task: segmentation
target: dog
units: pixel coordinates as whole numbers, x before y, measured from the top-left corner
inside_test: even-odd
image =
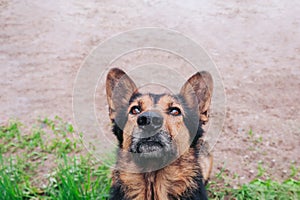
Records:
[[[207,199],[207,194],[205,187],[211,172],[213,160],[212,155],[209,151],[209,145],[203,138],[204,131],[202,127],[209,119],[209,109],[211,101],[213,88],[213,80],[209,73],[204,71],[196,73],[188,79],[182,87],[178,95],[166,94],[140,93],[136,85],[130,77],[122,70],[117,68],[112,68],[108,73],[106,81],[106,87],[107,99],[109,107],[109,114],[112,124],[112,130],[118,141],[118,149],[116,167],[112,173],[112,185],[110,191],[110,199],[115,200],[144,200],[192,199],[194,200]]]

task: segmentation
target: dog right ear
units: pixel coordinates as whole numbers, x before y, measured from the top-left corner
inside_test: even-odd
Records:
[[[107,99],[109,107],[109,116],[111,120],[115,119],[117,113],[129,105],[129,101],[132,95],[136,93],[137,93],[137,88],[135,84],[129,77],[125,72],[120,69],[116,68],[112,68],[109,72],[107,76],[106,83],[106,89]]]
[[[199,118],[202,123],[206,123],[207,122],[209,117],[209,113],[208,113],[211,102],[212,95],[213,89],[213,81],[212,77],[209,72],[203,71],[202,72],[198,72],[188,79],[189,80],[185,83],[181,89],[180,93],[184,98],[186,101],[187,105],[191,108],[193,108],[196,104],[198,108],[195,108],[198,110]]]

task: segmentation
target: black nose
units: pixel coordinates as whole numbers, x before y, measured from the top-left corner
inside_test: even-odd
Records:
[[[137,125],[138,123],[139,127],[145,131],[149,132],[154,131],[160,128],[162,128],[161,127],[163,123],[163,118],[159,113],[155,112],[153,112],[149,111],[149,112],[142,113],[138,118],[137,121]]]

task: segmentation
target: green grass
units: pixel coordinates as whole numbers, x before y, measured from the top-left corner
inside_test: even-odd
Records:
[[[59,199],[63,200],[74,199],[107,199],[111,182],[110,175],[110,169],[105,165],[95,161],[91,155],[85,151],[82,147],[81,141],[73,137],[74,129],[72,125],[63,121],[60,117],[56,117],[53,119],[48,119],[38,120],[36,124],[31,128],[24,125],[17,121],[11,121],[4,125],[0,125],[0,200],[21,199]],[[263,176],[265,172],[263,165],[259,162],[257,172],[257,178],[249,183],[241,185],[237,187],[232,187],[229,180],[240,176],[236,173],[233,177],[229,177],[226,173],[226,169],[222,168],[213,178],[207,187],[209,196],[213,199],[300,199],[300,181],[296,179],[299,175],[299,167],[292,165],[290,175],[288,179],[282,182],[278,182]],[[108,163],[113,162],[113,158],[105,162]],[[252,130],[249,135],[253,135]]]
[[[96,168],[92,166],[89,158],[82,157],[79,159],[75,157],[69,160],[65,155],[63,158],[63,162],[59,164],[57,169],[49,178],[49,184],[46,193],[53,199],[59,199],[63,200],[68,199],[104,199],[108,196],[110,181],[108,174],[109,170],[108,167],[102,165]]]
[[[37,125],[23,133],[21,129],[29,129],[19,122],[11,121],[8,124],[0,126],[0,199],[6,200],[13,199],[60,199],[64,200],[73,199],[107,199],[109,192],[109,188],[111,183],[109,168],[96,162],[89,153],[84,152],[80,140],[73,138],[74,129],[71,124],[63,122],[58,116],[52,120],[47,118],[38,121]]]
[[[229,174],[225,167],[221,168],[215,176],[212,181],[210,181],[207,187],[209,195],[211,199],[236,199],[241,200],[245,199],[256,200],[272,199],[279,200],[296,200],[300,199],[300,191],[299,170],[299,166],[298,168],[291,164],[291,171],[288,179],[282,182],[280,182],[273,180],[267,175],[266,170],[260,161],[257,166],[257,171],[256,178],[248,183],[237,186],[232,186],[232,180],[239,178],[238,173],[231,176]]]
[[[246,199],[257,200],[262,199],[260,200],[268,199],[297,200],[300,198],[300,182],[295,180],[291,178],[281,183],[275,181],[269,180],[271,179],[266,180],[256,179],[247,184],[244,184],[238,188],[234,189],[228,185],[224,185],[221,187],[216,187],[214,182],[210,183],[208,187],[209,196],[213,199],[236,199],[241,200]]]

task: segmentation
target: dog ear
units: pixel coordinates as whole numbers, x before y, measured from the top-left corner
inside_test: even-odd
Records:
[[[187,104],[190,108],[193,108],[198,109],[199,117],[200,121],[204,122],[205,124],[208,120],[209,116],[208,115],[209,108],[211,101],[213,89],[213,81],[211,76],[210,73],[209,73],[205,71],[201,71],[203,72],[198,72],[188,79],[188,80],[182,87],[180,93],[181,96],[183,96]],[[197,108],[194,106],[198,106]]]
[[[116,115],[116,113],[125,107],[129,105],[129,101],[132,95],[137,92],[137,88],[135,84],[129,77],[125,72],[120,69],[116,68],[112,68],[109,72],[107,76],[106,83],[106,89],[107,99],[109,107],[109,115],[111,120],[115,119]]]

